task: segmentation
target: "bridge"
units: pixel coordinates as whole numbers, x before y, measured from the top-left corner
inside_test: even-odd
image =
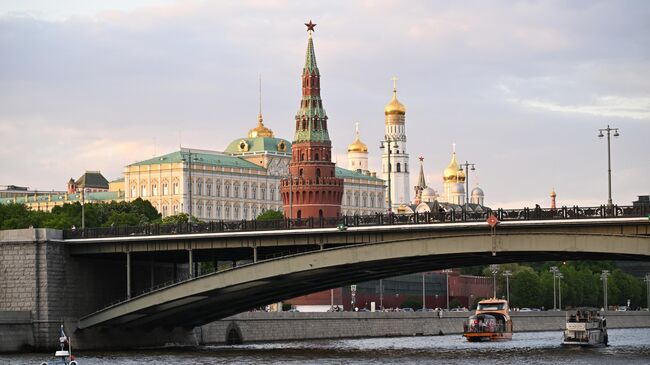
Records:
[[[293,230],[228,232],[71,239],[66,241],[74,255],[108,255],[119,257],[128,265],[131,255],[138,255],[140,261],[147,261],[146,257],[163,253],[188,260],[187,267],[191,269],[194,261],[208,262],[218,256],[241,263],[228,269],[197,276],[192,268],[187,279],[134,296],[84,317],[79,322],[79,328],[115,327],[197,326],[259,306],[334,287],[393,276],[447,268],[496,263],[586,259],[601,260],[650,260],[650,221],[647,217],[631,218],[611,218],[505,221],[493,232],[485,222],[431,223],[350,227],[343,231],[337,228],[320,228]]]

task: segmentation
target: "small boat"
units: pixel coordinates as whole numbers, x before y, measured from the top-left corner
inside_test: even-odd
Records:
[[[63,324],[61,324],[60,333],[60,350],[56,351],[54,356],[56,360],[47,362],[42,362],[41,365],[79,365],[72,354],[70,340],[66,335],[64,331]]]
[[[501,299],[492,298],[480,301],[477,306],[476,313],[468,318],[464,325],[464,330],[463,335],[469,342],[488,341],[504,341],[512,339],[512,322],[508,310],[508,301]]]
[[[562,345],[565,346],[576,346],[589,347],[606,346],[608,342],[608,338],[606,324],[606,320],[596,308],[579,308],[572,312],[567,314],[566,326],[564,331]]]

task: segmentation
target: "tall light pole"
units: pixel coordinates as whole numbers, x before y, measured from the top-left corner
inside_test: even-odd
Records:
[[[505,270],[503,273],[503,275],[506,279],[507,296],[506,296],[508,304],[509,302],[510,304],[509,295],[509,277],[512,276],[512,272],[509,270]]]
[[[386,136],[386,139],[380,142],[380,149],[383,150],[387,147],[387,161],[388,165],[387,170],[388,180],[387,178],[388,188],[388,213],[391,214],[392,212],[392,208],[391,185],[391,176],[392,170],[391,165],[392,143]]]
[[[467,214],[469,205],[469,171],[475,171],[475,164],[473,163],[469,163],[467,160],[465,163],[461,164],[460,165],[461,168],[465,168],[465,172],[466,192],[465,211],[467,216]]]
[[[490,265],[490,270],[493,276],[493,298],[497,298],[497,296],[496,291],[497,293],[496,284],[496,275],[498,274],[499,270],[499,269],[498,265],[494,264]]]
[[[561,291],[561,279],[563,278],[563,274],[560,272],[558,272],[556,276],[557,276],[558,280],[558,309],[561,310],[562,310],[562,303],[561,298],[562,300]]]
[[[189,203],[188,214],[188,224],[192,223],[191,222],[192,217],[193,213],[192,192],[193,183],[192,178],[192,163],[193,159],[191,150],[188,149],[188,156],[187,160],[183,156],[182,161],[188,162],[188,177],[189,181],[188,190]]]
[[[423,271],[422,276],[422,306],[423,312],[426,308],[426,294],[425,283],[425,274]]]
[[[598,137],[603,138],[604,136],[603,132],[606,132],[607,136],[607,141],[608,163],[608,207],[611,209],[613,206],[612,198],[611,179],[611,138],[610,136],[611,132],[615,132],[613,134],[614,137],[619,137],[618,128],[612,128],[608,125],[606,129],[599,129],[599,133]]]
[[[82,227],[82,231],[85,230],[85,190],[86,190],[85,186],[85,182],[84,180],[84,184],[82,187],[81,194],[80,192],[81,197],[82,217],[82,224],[81,229]]]
[[[379,292],[380,298],[379,296],[380,304],[380,308],[383,312],[383,281],[381,278],[379,281]]]
[[[646,300],[645,304],[646,308],[650,308],[650,273],[646,273],[648,274],[645,274],[645,278],[642,280],[645,281],[645,285],[646,283],[645,292],[646,297],[645,300]]]
[[[450,269],[445,269],[441,271],[446,274],[446,305],[448,311],[449,309],[449,273],[453,271]]]
[[[556,266],[552,266],[549,271],[552,273],[553,277],[553,310],[555,310],[557,309],[556,302],[556,283],[555,285],[556,280],[556,276],[559,271],[558,267]]]
[[[601,276],[600,277],[603,282],[603,295],[604,311],[608,311],[607,294],[607,284],[608,276],[612,275],[610,274],[609,270],[602,270]]]

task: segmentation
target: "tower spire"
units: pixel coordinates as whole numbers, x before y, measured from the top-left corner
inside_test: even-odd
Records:
[[[309,34],[304,66],[301,74],[302,89],[300,107],[295,117],[295,132],[292,147],[292,159],[289,165],[289,177],[282,180],[281,187],[285,216],[292,218],[325,217],[336,217],[340,215],[343,192],[343,179],[335,177],[335,165],[332,161],[331,144],[327,128],[327,116],[323,107],[320,92],[320,76],[316,60],[312,35],[315,25],[311,20],[306,25]],[[308,191],[310,201],[303,200]],[[312,200],[312,192],[316,197]]]

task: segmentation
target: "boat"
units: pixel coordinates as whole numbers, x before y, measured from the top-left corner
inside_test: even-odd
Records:
[[[608,337],[606,325],[606,320],[597,308],[579,308],[567,314],[566,326],[564,331],[562,345],[569,347],[574,346],[591,347],[606,346],[608,342]]]
[[[470,342],[487,341],[504,341],[511,340],[513,327],[509,312],[508,301],[501,299],[492,298],[479,301],[475,315],[470,316],[464,324],[463,336]]]
[[[47,362],[42,362],[41,365],[78,365],[78,364],[75,358],[72,354],[71,347],[71,341],[66,335],[64,331],[63,324],[61,324],[60,331],[60,339],[59,337],[60,345],[60,350],[56,351],[54,356],[56,360]]]

